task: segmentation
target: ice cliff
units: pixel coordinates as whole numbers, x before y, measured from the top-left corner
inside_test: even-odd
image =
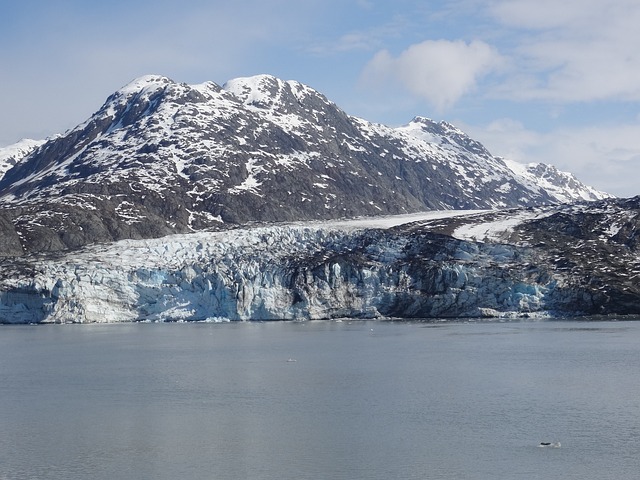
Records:
[[[610,201],[591,206],[571,206],[478,213],[440,219],[432,214],[396,221],[386,218],[387,225],[343,223],[286,224],[138,240],[126,240],[103,246],[95,245],[71,254],[25,259],[4,269],[0,285],[0,323],[70,322],[263,320],[398,317],[412,318],[632,313],[640,311],[640,291],[634,279],[640,275],[640,262],[637,255],[638,199],[634,201]]]

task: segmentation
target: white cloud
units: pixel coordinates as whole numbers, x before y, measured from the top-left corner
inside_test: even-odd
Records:
[[[466,94],[473,90],[480,78],[501,66],[502,58],[496,50],[482,41],[474,41],[470,42],[441,40],[435,41],[428,40],[411,46],[394,58],[387,50],[379,51],[366,66],[362,78],[367,82],[380,85],[398,84],[413,94],[426,100],[440,111],[450,107]]]
[[[566,0],[559,2],[552,0],[497,0],[492,3],[490,11],[498,22],[515,32],[515,46],[508,51],[514,67],[510,79],[501,89],[500,96],[522,100],[546,100],[560,102],[578,102],[600,100],[640,100],[640,54],[637,47],[640,42],[640,3],[635,0]]]
[[[554,0],[497,0],[490,3],[490,9],[493,15],[503,23],[512,26],[531,29],[544,29],[591,23],[591,18],[596,14],[602,14],[607,5],[611,5],[611,0],[565,0],[561,2]]]
[[[532,158],[536,158],[535,151],[537,146],[543,144],[542,134],[526,129],[522,123],[516,120],[509,118],[502,118],[493,121],[487,125],[481,127],[471,126],[460,126],[469,134],[483,143],[494,155],[498,155],[521,163],[527,163],[536,162]]]

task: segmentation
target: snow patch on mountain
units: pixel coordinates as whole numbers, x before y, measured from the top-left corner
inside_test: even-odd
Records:
[[[580,182],[575,176],[570,173],[561,171],[551,165],[537,163],[523,164],[503,158],[499,159],[520,178],[523,183],[527,185],[529,189],[538,191],[545,190],[552,193],[559,203],[569,203],[577,201],[585,201],[600,200],[613,197],[612,196]]]
[[[145,75],[135,79],[117,91],[116,96],[121,96],[128,97],[132,95],[136,95],[147,94],[164,88],[169,85],[175,83],[167,77],[159,75]]]
[[[252,106],[256,108],[276,110],[285,107],[292,107],[292,100],[302,102],[307,95],[318,94],[313,89],[296,81],[291,80],[285,81],[273,76],[263,74],[250,77],[241,77],[230,80],[225,83],[222,88],[238,97],[245,105]]]
[[[461,240],[477,242],[493,242],[497,243],[511,241],[516,227],[528,221],[544,217],[549,215],[549,211],[542,209],[528,209],[516,211],[511,210],[495,212],[486,216],[486,220],[463,225],[457,228],[453,231],[452,236]]]

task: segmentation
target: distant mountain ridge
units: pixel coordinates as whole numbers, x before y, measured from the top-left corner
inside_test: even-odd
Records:
[[[44,140],[22,139],[14,144],[4,147],[0,147],[0,180],[7,171],[31,153],[38,147],[44,143]]]
[[[450,124],[417,117],[404,127],[392,128],[351,116],[307,85],[266,75],[231,80],[222,87],[212,82],[195,85],[179,84],[165,77],[152,75],[138,78],[110,96],[102,107],[83,124],[12,159],[0,182],[0,239],[6,247],[3,255],[71,249],[89,244],[128,238],[145,238],[210,229],[223,229],[252,222],[311,220],[412,212],[434,209],[488,209],[603,199],[609,196],[586,186],[572,176],[547,165],[522,166],[491,155],[485,147]]]

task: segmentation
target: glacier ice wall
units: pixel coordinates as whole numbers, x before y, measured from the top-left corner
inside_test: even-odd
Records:
[[[174,236],[151,240],[127,240],[104,246],[95,246],[54,259],[34,261],[29,270],[4,279],[0,286],[0,323],[79,322],[324,319],[337,318],[494,316],[546,312],[559,280],[532,266],[525,250],[510,246],[478,243],[430,233],[375,229],[355,231],[288,225]]]

